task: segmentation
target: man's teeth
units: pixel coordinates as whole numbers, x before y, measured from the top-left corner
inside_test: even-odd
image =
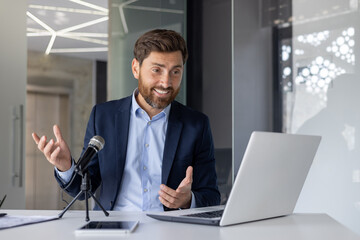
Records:
[[[155,89],[155,91],[161,94],[165,94],[169,92],[170,91],[165,91],[157,89]]]

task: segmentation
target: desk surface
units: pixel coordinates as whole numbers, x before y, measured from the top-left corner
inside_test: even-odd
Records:
[[[360,237],[327,215],[325,214],[294,214],[289,216],[242,224],[235,225],[226,227],[222,227],[166,222],[155,220],[146,216],[145,213],[131,212],[110,212],[110,217],[105,217],[102,211],[90,211],[90,220],[125,220],[129,221],[134,220],[139,220],[140,224],[134,232],[130,234],[126,234],[120,239],[154,239],[158,240],[211,239],[223,239],[229,240],[233,239],[268,240],[279,240],[284,239],[301,240],[305,239],[348,240],[360,240]],[[73,231],[85,224],[85,211],[67,211],[62,219],[53,221],[12,228],[13,229],[0,230],[0,239],[38,239],[65,240],[77,239]],[[24,210],[1,210],[11,215],[40,215],[47,216],[58,215],[60,211]],[[84,236],[80,239],[86,239]]]

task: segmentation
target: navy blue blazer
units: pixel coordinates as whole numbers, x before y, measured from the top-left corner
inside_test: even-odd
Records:
[[[202,207],[220,204],[220,194],[218,190],[215,168],[214,150],[212,136],[208,118],[207,116],[199,112],[193,110],[173,100],[170,112],[164,148],[162,168],[162,183],[176,190],[180,182],[185,178],[187,166],[193,166],[193,178],[192,191],[195,196],[197,207]],[[117,199],[121,184],[126,158],[130,117],[131,105],[131,96],[129,97],[96,105],[92,110],[88,124],[84,140],[84,151],[87,146],[91,138],[96,135],[102,136],[105,140],[105,146],[91,161],[88,168],[93,192],[101,185],[99,201],[104,208],[108,210],[112,210]],[[76,176],[75,180],[68,186],[66,190],[71,196],[75,196],[80,190],[81,180],[81,176]],[[56,175],[56,178],[62,188],[66,187]],[[94,209],[100,209],[97,205]]]

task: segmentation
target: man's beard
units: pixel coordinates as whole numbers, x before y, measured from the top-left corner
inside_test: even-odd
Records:
[[[166,88],[158,87],[146,88],[142,83],[141,85],[141,80],[139,77],[139,92],[147,103],[152,107],[158,109],[163,109],[165,108],[174,100],[178,93],[180,89],[180,86],[175,92],[172,87]],[[158,89],[162,91],[169,91],[170,95],[169,97],[163,98],[158,97],[153,93],[154,89],[154,88]]]

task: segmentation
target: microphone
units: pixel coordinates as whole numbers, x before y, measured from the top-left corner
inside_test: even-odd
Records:
[[[101,136],[95,136],[91,138],[87,148],[84,153],[80,158],[76,164],[75,171],[76,172],[82,171],[87,168],[87,166],[92,158],[94,157],[94,155],[104,147],[105,141]]]

